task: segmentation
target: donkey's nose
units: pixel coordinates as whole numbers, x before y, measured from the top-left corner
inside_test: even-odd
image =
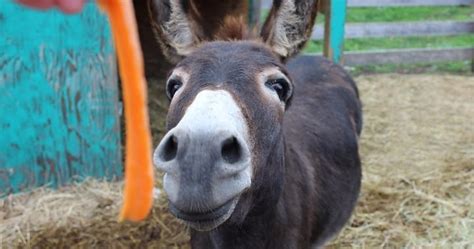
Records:
[[[220,144],[221,157],[224,161],[230,164],[236,163],[242,159],[242,146],[237,138],[233,135],[229,135],[226,139],[225,136]],[[170,161],[175,159],[177,155],[178,145],[178,137],[180,132],[173,132],[175,133],[168,136],[162,142],[163,146],[161,148],[158,152],[159,159],[165,162]],[[213,143],[216,141],[211,141],[209,142]]]
[[[221,143],[221,156],[224,161],[230,164],[233,164],[238,162],[243,159],[242,150],[242,146],[239,141],[235,136],[231,136],[227,138]]]
[[[187,129],[175,128],[170,131],[162,140],[155,152],[154,159],[156,166],[167,173],[192,172],[193,176],[202,175],[196,171],[202,172],[202,174],[211,173],[216,177],[226,177],[237,173],[247,167],[250,159],[250,155],[248,147],[238,133],[227,130],[214,130],[214,131],[195,129]]]
[[[178,140],[176,136],[175,135],[171,135],[168,137],[162,142],[163,144],[161,151],[159,151],[158,156],[162,158],[160,159],[166,162],[166,161],[170,161],[175,159],[177,154],[178,144]]]
[[[157,168],[163,171],[165,175],[163,183],[169,199],[178,210],[191,213],[214,210],[235,197],[250,185],[250,171],[251,161],[250,152],[245,140],[238,133],[227,130],[205,129],[198,129],[177,127],[168,132],[156,149],[154,156],[154,162]]]

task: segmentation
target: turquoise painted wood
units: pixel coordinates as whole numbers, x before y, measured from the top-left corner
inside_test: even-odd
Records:
[[[342,58],[343,53],[344,35],[344,29],[346,16],[346,12],[347,0],[331,0],[330,9],[330,21],[329,44],[329,58],[336,63],[340,63]]]
[[[109,179],[122,177],[118,91],[115,57],[108,25],[105,18],[91,2],[80,15],[67,16],[55,11],[42,12],[26,9],[7,0],[2,2],[0,10],[0,196],[42,185],[56,186],[66,184],[89,176]]]

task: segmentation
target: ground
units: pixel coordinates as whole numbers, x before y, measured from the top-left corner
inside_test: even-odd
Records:
[[[361,141],[361,153],[364,170],[363,186],[359,204],[351,223],[333,243],[333,248],[348,247],[382,247],[395,248],[432,247],[443,248],[447,247],[464,248],[474,244],[474,238],[468,234],[474,234],[474,195],[472,191],[474,184],[474,76],[428,75],[409,75],[389,74],[383,75],[362,76],[357,78],[364,107],[364,126]]]
[[[353,217],[341,234],[330,243],[329,248],[381,248],[445,247],[464,248],[474,244],[474,237],[474,183],[474,76],[382,74],[356,77],[364,107],[364,126],[361,138],[361,153],[364,171],[362,192]],[[0,248],[18,247],[59,248],[107,247],[122,248],[189,248],[186,229],[167,212],[164,196],[160,193],[152,215],[146,222],[138,224],[126,223],[119,224],[116,220],[121,200],[121,183],[105,183],[92,180],[56,191],[41,189],[29,193],[0,200]],[[156,143],[163,131],[164,119],[167,101],[163,99],[161,84],[152,83],[151,114]]]

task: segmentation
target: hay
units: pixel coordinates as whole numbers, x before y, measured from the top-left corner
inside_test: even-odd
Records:
[[[378,247],[397,248],[444,248],[448,247],[463,248],[474,244],[474,174],[474,77],[439,75],[391,75],[364,76],[357,78],[364,106],[364,127],[361,142],[361,154],[363,162],[364,174],[362,193],[351,223],[332,243],[333,248],[349,247],[368,248]]]
[[[39,189],[32,192],[5,199],[0,202],[0,232],[4,244],[0,244],[0,248],[41,248],[178,248],[190,248],[187,244],[189,237],[186,229],[166,211],[167,204],[164,196],[157,193],[157,198],[151,217],[144,223],[117,223],[117,217],[121,202],[122,184],[101,182],[94,180],[88,180],[83,183],[68,187],[55,191],[48,189]]]
[[[346,227],[330,244],[328,248],[341,248],[350,247],[363,248],[382,247],[386,248],[435,247],[441,248],[448,247],[462,248],[474,245],[474,171],[474,78],[457,76],[403,75],[384,75],[364,76],[357,79],[364,104],[365,124],[361,142],[361,152],[364,169],[364,177],[361,197],[351,222]],[[136,224],[115,222],[121,201],[121,183],[107,183],[89,180],[83,183],[57,190],[39,189],[29,193],[9,197],[0,201],[0,248],[104,248],[189,248],[187,230],[166,211],[166,203],[164,195],[158,195],[152,215],[146,222]],[[153,98],[150,103],[155,111],[151,113],[156,137],[163,133],[163,114],[167,102]]]

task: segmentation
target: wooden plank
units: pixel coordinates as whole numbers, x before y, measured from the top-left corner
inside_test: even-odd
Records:
[[[443,61],[474,60],[474,47],[472,48],[458,48],[436,49],[402,49],[392,50],[374,51],[352,52],[345,52],[344,59],[344,64],[350,66],[378,64],[397,64],[420,63],[429,63]]]
[[[349,66],[357,66],[379,64],[399,64],[422,63],[430,63],[444,61],[453,61],[470,60],[474,61],[474,47],[472,48],[458,48],[436,49],[393,49],[387,50],[365,51],[358,51],[346,52],[344,53],[343,64]],[[323,56],[319,53],[309,53],[308,54],[304,54],[301,56]]]
[[[114,51],[106,19],[97,9],[94,4],[87,4],[82,14],[67,16],[57,11],[40,12],[20,7],[12,1],[5,1],[0,9],[0,110],[0,196],[42,185],[56,186],[65,184],[88,177],[95,177],[112,179],[122,175],[117,77]]]
[[[325,14],[326,14],[329,8],[329,5],[331,0],[319,0],[317,4],[318,4],[317,9],[318,7],[318,12],[324,15]]]
[[[358,38],[394,37],[393,36],[405,37],[410,36],[444,36],[474,33],[474,21],[426,21],[422,22],[408,22],[386,23],[371,23],[349,24],[345,24],[345,39]],[[317,40],[323,39],[324,33],[320,28],[315,27],[312,35],[312,39]]]
[[[348,6],[351,7],[390,7],[411,6],[449,6],[470,5],[474,5],[474,0],[348,0]]]
[[[320,31],[324,34],[322,38],[324,38],[323,49],[323,55],[327,58],[329,58],[330,46],[329,39],[331,32],[330,26],[331,22],[330,23],[331,17],[331,13],[329,7],[328,9],[329,2],[332,0],[328,0],[326,3],[326,5],[324,8],[325,13],[324,14],[325,21],[324,22],[324,29]],[[313,28],[313,33],[318,26],[319,25],[315,25]]]

